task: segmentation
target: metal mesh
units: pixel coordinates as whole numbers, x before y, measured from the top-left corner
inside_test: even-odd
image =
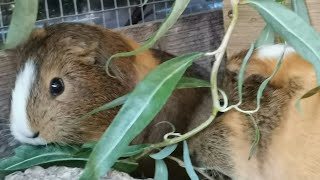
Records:
[[[109,28],[117,28],[125,26],[129,26],[135,24],[164,19],[171,9],[174,0],[149,0],[143,8],[141,5],[144,0],[39,0],[39,8],[36,25],[41,26],[44,24],[50,24],[62,22],[81,22],[99,24]],[[1,36],[0,41],[4,40],[6,35],[14,7],[14,0],[0,0],[0,30]],[[222,0],[191,0],[191,2],[186,10],[183,14],[189,14],[222,8]]]

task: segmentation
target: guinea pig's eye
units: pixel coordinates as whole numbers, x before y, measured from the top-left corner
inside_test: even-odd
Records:
[[[63,93],[64,89],[64,84],[62,79],[60,78],[53,78],[50,83],[50,94],[53,96],[57,96]]]

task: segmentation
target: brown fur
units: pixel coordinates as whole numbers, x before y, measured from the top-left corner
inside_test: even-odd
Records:
[[[205,131],[190,139],[190,150],[197,165],[218,171],[232,178],[241,180],[250,179],[320,179],[320,138],[319,127],[320,129],[319,93],[309,98],[302,101],[302,108],[303,112],[299,112],[295,105],[300,97],[309,90],[317,86],[316,79],[314,70],[312,65],[304,60],[297,53],[290,53],[284,57],[283,63],[279,71],[269,84],[265,90],[262,98],[260,110],[256,113],[253,116],[261,132],[261,138],[256,151],[251,160],[248,160],[250,148],[254,140],[254,128],[251,119],[246,115],[235,110],[231,110],[218,117],[214,123],[208,127]],[[253,110],[256,106],[256,93],[261,82],[269,76],[270,76],[276,65],[276,59],[259,59],[255,53],[250,59],[246,71],[246,79],[243,87],[244,95],[243,93],[244,102],[241,108],[245,110]],[[224,87],[230,99],[230,103],[234,104],[238,102],[237,88],[237,83],[236,79],[243,59],[246,52],[243,52],[231,58],[227,65],[226,78]],[[206,108],[206,110],[200,108],[191,127],[208,118],[211,108]],[[209,96],[202,107],[211,107],[210,97]]]
[[[140,47],[137,43],[113,31],[96,26],[80,24],[62,23],[34,31],[27,42],[26,42],[15,49],[18,62],[18,69],[28,59],[33,59],[36,63],[38,74],[28,102],[27,111],[31,126],[34,132],[40,131],[40,137],[44,139],[49,143],[80,143],[92,141],[97,141],[107,128],[120,108],[116,108],[104,111],[84,120],[79,121],[79,117],[96,108],[121,96],[132,91],[137,84],[164,59],[159,58],[167,57],[171,55],[160,53],[156,50],[146,51],[137,55],[126,58],[117,58],[112,61],[110,71],[118,78],[111,78],[106,73],[105,62],[111,55],[122,52],[128,52]],[[202,94],[207,90],[199,89],[184,89],[182,90],[176,90],[165,106],[150,125],[134,140],[133,144],[148,143],[152,143],[162,141],[163,135],[171,131],[171,127],[167,124],[155,125],[162,121],[168,121],[175,125],[177,132],[183,133],[188,125],[194,108],[201,102]],[[49,90],[49,82],[56,77],[64,79],[65,89],[64,93],[55,98],[50,95]],[[148,169],[153,169],[149,165]]]

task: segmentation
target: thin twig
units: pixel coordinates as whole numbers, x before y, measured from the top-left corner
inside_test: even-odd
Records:
[[[215,55],[215,57],[216,59],[212,68],[210,82],[211,80],[211,88],[213,103],[213,107],[218,108],[219,111],[223,109],[220,105],[218,92],[217,81],[218,71],[224,56],[229,41],[231,37],[231,35],[235,27],[236,23],[238,19],[239,14],[238,9],[238,4],[239,2],[235,0],[231,0],[233,16],[231,22],[225,35],[219,48],[215,51],[211,53],[207,53],[204,55],[209,56]]]
[[[233,17],[229,27],[224,38],[219,48],[211,53],[207,53],[204,55],[209,56],[216,55],[216,60],[214,64],[212,69],[211,80],[212,88],[212,92],[214,107],[211,116],[204,122],[197,127],[190,131],[178,137],[173,138],[171,139],[167,139],[162,142],[155,144],[153,144],[144,150],[143,153],[137,156],[132,158],[134,160],[138,160],[146,155],[150,153],[155,149],[161,148],[174,144],[178,143],[187,139],[200,132],[208,126],[213,122],[216,116],[217,112],[221,109],[219,101],[218,92],[219,91],[217,85],[217,76],[219,67],[223,59],[224,54],[226,50],[227,45],[229,41],[233,30],[237,21],[238,17],[238,5],[239,1],[237,0],[231,0],[231,3],[233,7]]]

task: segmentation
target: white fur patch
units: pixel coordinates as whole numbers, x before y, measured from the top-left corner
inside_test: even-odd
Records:
[[[16,81],[15,83],[15,87],[12,93],[11,111],[10,118],[10,126],[12,135],[18,140],[23,143],[33,144],[35,145],[46,144],[44,140],[39,137],[33,139],[32,137],[34,133],[30,127],[28,118],[27,113],[27,106],[31,90],[34,83],[36,74],[36,70],[34,62],[30,60],[28,60],[23,68],[17,75]]]
[[[262,46],[257,49],[257,57],[261,59],[278,58],[282,55],[284,48],[284,44],[278,44],[274,45],[270,45]],[[288,46],[286,48],[285,55],[292,53],[295,53],[295,51],[292,47]]]

